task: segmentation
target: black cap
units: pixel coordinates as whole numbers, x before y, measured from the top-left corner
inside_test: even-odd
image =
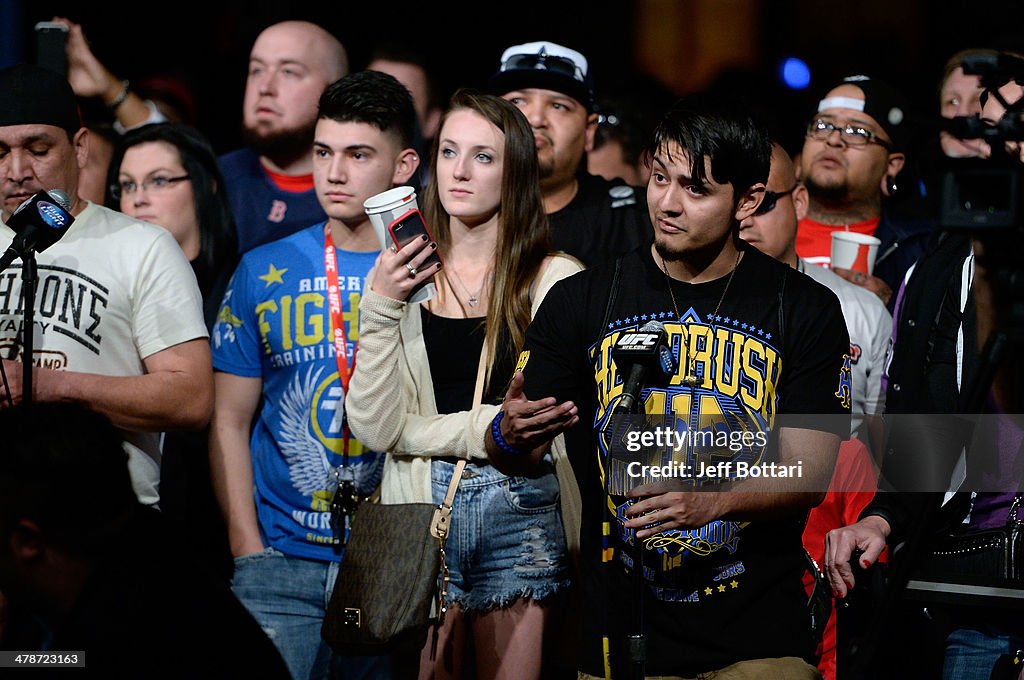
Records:
[[[852,85],[860,89],[864,96],[863,104],[843,98],[825,97],[818,104],[818,111],[835,107],[854,108],[872,117],[882,128],[893,142],[893,150],[905,149],[911,137],[912,113],[909,101],[897,90],[886,82],[863,75],[852,75],[844,78],[826,91],[828,92],[842,85]]]
[[[82,126],[78,105],[74,92],[66,78],[47,68],[30,64],[20,64],[0,70],[0,126],[39,124],[59,127],[74,135]]]

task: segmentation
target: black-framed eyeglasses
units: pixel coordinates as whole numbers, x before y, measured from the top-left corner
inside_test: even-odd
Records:
[[[169,177],[158,175],[150,178],[140,183],[129,180],[125,180],[115,183],[110,186],[110,190],[111,194],[115,200],[119,200],[124,196],[129,196],[135,193],[140,187],[147,191],[161,191],[169,188],[173,185],[183,181],[190,180],[190,176],[187,174],[181,176]]]
[[[544,54],[517,54],[509,57],[501,66],[501,71],[520,70],[547,70],[568,76],[582,83],[585,79],[582,70],[574,61],[569,58]]]
[[[764,192],[764,197],[762,201],[755,212],[755,216],[762,216],[772,211],[776,206],[780,198],[790,194],[794,191],[797,185],[794,185],[794,187],[788,190],[780,192],[776,192],[766,189]]]
[[[891,150],[891,144],[880,138],[876,133],[861,126],[850,123],[839,125],[825,119],[818,118],[811,121],[808,125],[806,133],[808,137],[821,141],[828,139],[834,131],[838,131],[842,140],[851,147],[863,147],[870,143],[876,144],[887,150]]]

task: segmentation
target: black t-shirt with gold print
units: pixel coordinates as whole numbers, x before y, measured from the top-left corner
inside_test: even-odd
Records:
[[[663,323],[679,369],[665,387],[646,387],[640,395],[648,413],[667,413],[694,432],[769,431],[778,418],[797,413],[813,427],[848,436],[849,418],[814,418],[849,412],[849,342],[838,299],[826,287],[745,245],[744,254],[726,291],[728,276],[698,285],[672,281],[675,301],[649,247],[640,247],[623,257],[613,303],[607,310],[614,264],[597,266],[561,281],[550,291],[529,330],[519,365],[525,374],[525,392],[531,400],[551,396],[578,404],[582,423],[566,434],[570,459],[582,493],[582,625],[579,670],[603,676],[603,637],[607,636],[618,678],[630,667],[622,641],[633,629],[637,590],[633,576],[633,532],[622,525],[627,502],[614,491],[614,466],[608,458],[610,415],[622,395],[624,379],[612,359],[612,347],[621,333],[635,331],[653,319]],[[805,513],[772,522],[714,521],[698,529],[664,531],[642,541],[644,626],[649,645],[645,671],[650,675],[690,675],[720,668],[744,659],[795,656],[812,659],[813,648],[801,575],[805,565],[801,539]],[[724,453],[690,445],[676,458],[694,472]],[[764,463],[769,450],[754,447],[732,450],[732,462]],[[682,383],[687,372],[698,377],[694,387]]]

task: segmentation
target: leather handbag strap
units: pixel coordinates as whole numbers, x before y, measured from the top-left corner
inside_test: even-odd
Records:
[[[449,483],[443,503],[435,511],[431,526],[431,535],[442,540],[446,539],[450,523],[450,518],[453,502],[466,465],[468,461],[461,458],[456,464]],[[481,403],[486,372],[488,352],[486,346],[482,349],[478,365],[478,369],[474,392],[472,408],[476,407]]]

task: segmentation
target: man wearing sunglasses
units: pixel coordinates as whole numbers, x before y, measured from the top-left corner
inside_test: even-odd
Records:
[[[886,353],[892,329],[892,316],[878,297],[822,267],[814,265],[798,256],[796,248],[797,225],[807,214],[809,201],[807,188],[797,182],[794,164],[787,152],[776,143],[773,147],[770,174],[763,200],[755,213],[740,223],[740,237],[766,254],[801,271],[832,290],[840,301],[851,340],[852,398],[852,433],[860,438],[870,447],[873,441],[863,415],[881,414],[884,410],[884,394],[881,383]]]
[[[824,534],[831,529],[853,523],[873,496],[876,475],[867,446],[879,450],[883,424],[879,416],[884,410],[884,393],[881,382],[892,325],[892,316],[877,296],[821,267],[810,264],[798,257],[795,246],[798,221],[806,215],[808,207],[808,190],[797,182],[794,164],[787,152],[778,143],[773,143],[770,172],[763,199],[757,211],[740,223],[740,238],[776,259],[804,273],[832,290],[839,299],[850,338],[852,398],[851,403],[852,438],[841,443],[832,483],[824,501],[810,511],[803,535],[804,546],[819,565],[824,561]],[[818,668],[826,680],[836,678],[836,617],[833,609],[825,628],[819,654]],[[805,587],[813,587],[811,573],[805,574]]]
[[[593,83],[587,59],[579,52],[551,42],[542,41],[509,47],[504,51],[499,69],[489,80],[488,90],[519,106],[533,129],[541,174],[541,191],[551,230],[553,246],[578,258],[587,266],[611,259],[649,241],[652,230],[644,201],[645,193],[620,179],[611,181],[589,173],[586,168],[586,154],[593,149],[599,117],[594,109]]]
[[[881,240],[872,275],[838,268],[836,273],[855,284],[873,292],[888,305],[906,271],[922,252],[933,225],[925,220],[898,219],[883,212],[883,198],[892,197],[898,188],[897,179],[906,162],[904,151],[911,135],[911,110],[897,91],[884,82],[864,76],[850,76],[828,91],[818,105],[816,115],[809,121],[801,157],[801,178],[808,191],[809,203],[807,216],[800,221],[796,243],[797,254],[815,264],[829,266],[832,231],[845,230],[873,236]]]

